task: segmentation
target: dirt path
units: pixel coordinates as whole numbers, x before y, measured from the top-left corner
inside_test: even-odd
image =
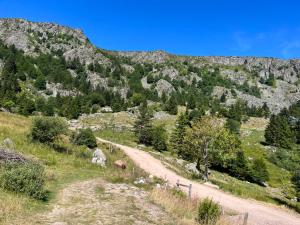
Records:
[[[113,225],[119,224],[134,225],[174,225],[175,218],[174,218],[160,207],[150,202],[148,198],[148,194],[139,188],[125,184],[118,184],[108,183],[100,179],[95,179],[93,180],[83,181],[72,184],[63,189],[59,195],[58,201],[51,206],[52,210],[36,216],[28,224],[33,225],[41,224],[44,225]],[[23,221],[20,225],[27,224]]]
[[[229,194],[217,189],[195,182],[189,180],[176,174],[176,173],[168,169],[162,164],[160,160],[156,159],[146,152],[130,147],[110,142],[100,138],[97,138],[99,142],[112,144],[121,149],[141,168],[153,175],[167,180],[171,185],[175,185],[178,179],[182,183],[190,184],[191,183],[193,187],[193,195],[201,198],[205,197],[209,197],[218,202],[224,207],[228,209],[233,210],[241,214],[248,212],[249,214],[249,223],[256,225],[300,225],[300,215],[290,211],[265,203],[253,200],[243,199]]]

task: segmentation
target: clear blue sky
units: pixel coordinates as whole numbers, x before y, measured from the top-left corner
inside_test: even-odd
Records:
[[[15,17],[38,21],[55,22],[77,28],[81,28],[92,42],[99,47],[114,50],[165,50],[172,53],[188,55],[227,55],[250,56],[268,56],[284,58],[300,58],[300,1],[294,0],[238,0],[184,0],[117,0],[95,1],[83,0],[63,1],[54,0],[48,1],[44,0],[18,0],[0,0],[0,17]]]

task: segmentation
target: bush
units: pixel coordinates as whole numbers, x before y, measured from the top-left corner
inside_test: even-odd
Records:
[[[228,118],[225,127],[226,125],[226,129],[227,127],[232,133],[239,134],[240,132],[241,123],[239,121],[232,119]]]
[[[98,147],[97,146],[97,144],[96,139],[91,129],[87,128],[89,129],[83,129],[78,132],[78,133],[73,136],[73,143],[77,145],[85,145],[90,148]]]
[[[196,219],[196,220],[199,224],[212,225],[216,224],[221,215],[221,209],[220,205],[212,201],[211,199],[206,198],[202,201],[201,201],[198,207],[198,216]]]
[[[74,152],[75,156],[78,158],[88,159],[92,158],[92,154],[93,155],[91,151],[88,149],[85,148],[87,147],[79,147],[75,149]]]
[[[23,193],[33,198],[40,200],[44,200],[44,201],[48,199],[48,192],[44,188],[45,179],[44,181],[45,174],[44,173],[44,169],[41,165],[31,162],[27,162],[23,164],[11,163],[6,163],[4,166],[4,171],[0,179],[2,187],[7,190],[16,192]]]
[[[53,143],[53,142],[58,136],[66,133],[67,131],[67,126],[65,122],[61,119],[53,117],[38,117],[33,120],[33,123],[31,129],[31,134],[32,140],[34,140],[43,143]]]

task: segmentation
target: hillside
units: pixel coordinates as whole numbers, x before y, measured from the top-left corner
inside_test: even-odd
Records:
[[[285,60],[276,58],[205,56],[190,56],[176,55],[161,51],[111,51],[94,46],[81,30],[52,23],[32,22],[22,19],[0,19],[0,224],[41,224],[92,224],[97,223],[112,224],[125,222],[129,224],[175,224],[182,225],[205,224],[205,216],[212,210],[217,214],[206,220],[216,225],[239,224],[244,218],[254,224],[292,224],[299,221],[300,199],[300,59]],[[177,180],[193,184],[195,195],[189,198],[187,188],[177,188]]]
[[[66,112],[59,113],[71,117],[76,117],[81,113],[90,112],[87,108],[91,108],[95,111],[104,106],[111,106],[115,112],[135,106],[146,99],[151,101],[163,103],[173,95],[179,105],[183,105],[187,102],[194,102],[189,108],[200,107],[206,110],[212,107],[210,103],[214,98],[219,105],[232,105],[238,98],[243,100],[251,107],[261,108],[265,102],[272,113],[276,113],[300,99],[299,79],[300,69],[300,60],[284,60],[273,58],[235,57],[196,57],[172,55],[162,51],[146,52],[113,52],[95,47],[80,30],[49,23],[39,23],[31,22],[21,19],[0,19],[0,39],[3,44],[0,56],[0,68],[4,67],[8,57],[13,52],[16,64],[16,78],[22,88],[25,88],[34,96],[30,99],[36,102],[40,95],[49,100],[49,97],[60,97],[77,96],[76,100],[81,106],[73,116]],[[53,105],[51,101],[46,104],[50,108],[54,108],[54,112],[64,111]],[[5,108],[13,108],[9,102],[1,102]],[[15,46],[18,51],[5,47],[7,46]],[[41,111],[41,109],[34,108],[28,111]],[[67,105],[67,100],[60,100]],[[88,104],[81,103],[87,100]]]

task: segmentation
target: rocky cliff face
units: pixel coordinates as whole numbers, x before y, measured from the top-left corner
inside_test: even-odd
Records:
[[[97,49],[79,29],[75,29],[51,23],[39,23],[31,22],[21,19],[0,19],[0,40],[7,45],[12,45],[21,50],[27,55],[32,57],[36,57],[41,54],[48,54],[53,53],[61,55],[68,61],[77,59],[85,66],[87,78],[95,89],[98,86],[111,89],[116,92],[120,92],[124,99],[130,88],[128,81],[128,75],[135,71],[134,66],[138,64],[143,65],[152,65],[151,71],[140,79],[145,89],[152,87],[161,97],[164,93],[168,95],[175,91],[182,91],[182,88],[176,87],[175,83],[181,82],[188,86],[194,82],[198,82],[202,80],[201,74],[190,69],[192,67],[212,72],[217,71],[224,79],[229,80],[238,87],[245,84],[251,87],[258,87],[261,96],[256,96],[234,87],[238,97],[229,95],[230,91],[224,87],[218,90],[218,94],[212,93],[217,97],[223,95],[219,93],[221,89],[227,96],[227,104],[232,104],[237,97],[246,100],[249,105],[260,106],[266,102],[273,112],[277,112],[284,107],[288,107],[292,103],[300,99],[300,59],[286,60],[271,58],[243,57],[201,57],[179,56],[169,54],[163,51],[143,52],[112,52],[101,49]],[[113,59],[117,59],[122,69],[120,73],[121,80],[113,83],[112,88],[109,79],[98,71],[89,71],[88,65],[96,63],[111,71],[115,70],[115,63]],[[147,78],[150,74],[156,79],[152,85],[147,83]],[[274,79],[272,85],[267,82],[270,78]],[[70,71],[75,78],[77,75],[75,71]],[[49,87],[57,87],[57,85],[48,85]],[[0,67],[3,65],[0,59]],[[59,89],[55,88],[55,94]]]

